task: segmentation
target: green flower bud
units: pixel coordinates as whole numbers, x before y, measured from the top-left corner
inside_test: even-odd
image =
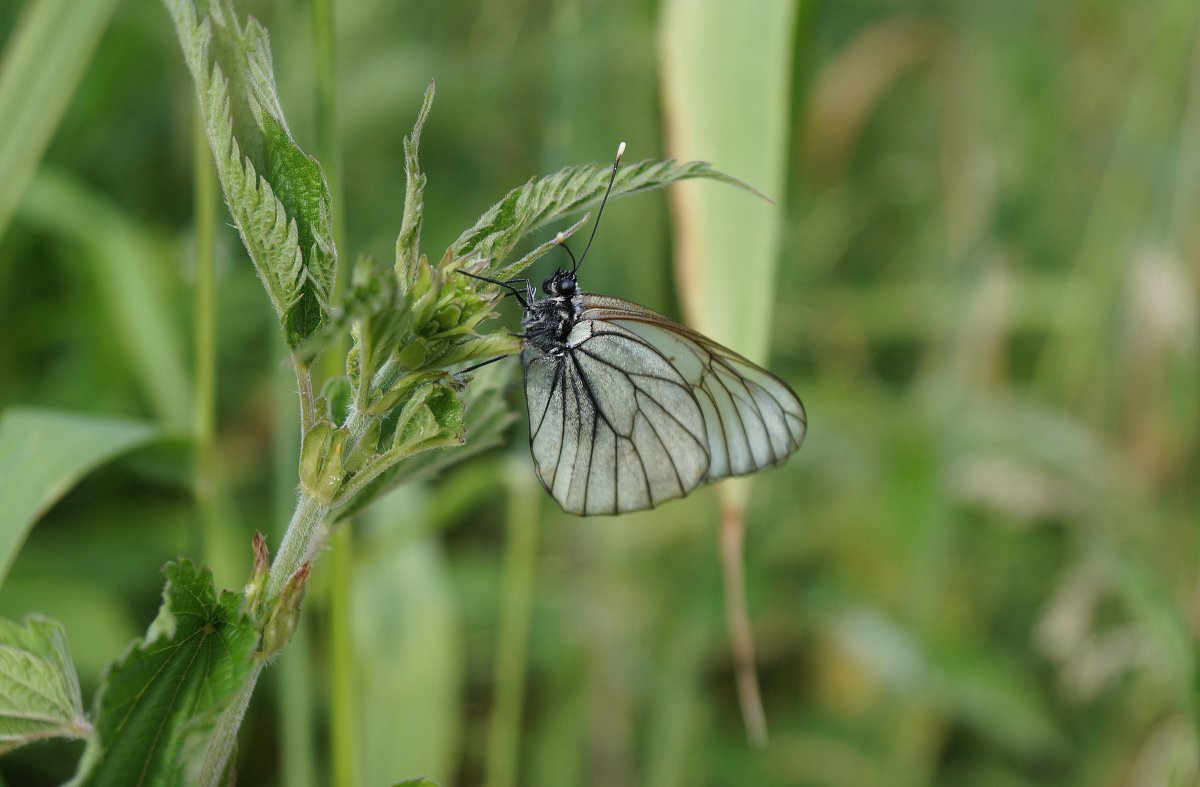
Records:
[[[330,422],[322,420],[310,429],[303,438],[299,472],[302,489],[309,495],[326,503],[331,503],[345,479],[346,473],[342,459],[342,451],[346,440],[349,435],[346,429],[335,429]]]
[[[260,612],[264,593],[269,574],[269,551],[264,537],[260,532],[256,532],[253,539],[253,565],[251,575],[243,591],[242,613],[257,618]]]
[[[285,647],[292,637],[299,621],[300,608],[310,570],[310,564],[306,562],[289,578],[278,598],[263,629],[260,653],[261,658],[268,659],[272,657]]]

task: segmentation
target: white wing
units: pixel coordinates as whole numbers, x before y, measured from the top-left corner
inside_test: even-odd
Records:
[[[547,355],[528,347],[522,355],[530,423],[530,443],[537,473],[544,486],[566,511],[582,515],[623,513],[652,507],[664,501],[687,494],[700,483],[709,464],[702,413],[686,382],[655,349],[630,332],[600,323],[577,323],[568,340],[573,350],[562,356]]]
[[[528,346],[522,354],[530,428],[531,450],[540,481],[566,511],[578,514],[613,514],[644,509],[686,494],[703,482],[750,472],[781,462],[800,445],[806,427],[803,407],[785,383],[732,352],[658,314],[619,299],[587,295],[583,314],[568,338],[568,351],[561,356],[546,354]]]
[[[710,461],[704,480],[713,481],[733,475],[747,474],[781,463],[801,445],[806,431],[806,416],[802,403],[786,383],[743,357],[696,332],[637,304],[612,297],[588,294],[584,296],[584,309],[580,320],[602,321],[635,333],[659,351],[689,384],[703,413]]]

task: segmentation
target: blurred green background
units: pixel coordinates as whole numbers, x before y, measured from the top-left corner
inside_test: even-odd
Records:
[[[495,783],[510,762],[521,785],[1192,785],[1198,778],[1197,636],[1200,631],[1200,438],[1200,6],[1192,0],[800,1],[795,20],[789,132],[769,366],[802,394],[811,420],[806,445],[788,464],[755,479],[748,512],[747,587],[771,742],[761,753],[745,745],[725,627],[711,488],[654,512],[601,521],[565,517],[535,483],[520,422],[508,445],[391,497],[356,522],[348,611],[349,661],[333,655],[354,727],[360,781],[379,785],[423,773],[445,785]],[[62,122],[28,131],[0,114],[0,153],[47,149],[26,189],[0,182],[14,209],[0,240],[0,409],[19,404],[141,419],[176,435],[101,468],[72,490],[35,528],[0,591],[0,615],[40,611],[65,622],[88,702],[104,666],[147,627],[159,602],[162,563],[182,553],[208,559],[226,587],[244,582],[253,530],[280,534],[295,484],[293,390],[270,308],[222,207],[217,247],[217,359],[214,505],[222,532],[203,536],[190,444],[195,289],[193,91],[167,13],[154,0],[129,0],[57,29],[84,68],[77,89],[59,75],[19,99],[22,108],[63,101]],[[476,0],[454,3],[336,0],[342,263],[361,252],[390,257],[404,194],[402,145],[430,77],[439,91],[420,149],[427,176],[424,251],[436,255],[511,186],[568,164],[606,159],[622,138],[634,159],[665,156],[657,44],[662,8],[647,0]],[[305,627],[260,688],[242,733],[240,784],[328,784],[331,638],[327,564],[317,564]],[[589,259],[586,286],[679,315],[666,196],[653,194],[613,203]],[[299,0],[238,2],[270,28],[283,104],[299,144],[316,152],[312,8]],[[520,612],[520,582],[533,583],[522,718],[497,708],[496,652],[521,653],[498,635],[502,596]],[[5,756],[0,774],[10,785],[56,784],[71,773],[82,745],[47,742]],[[0,38],[9,42],[25,4],[0,2]]]

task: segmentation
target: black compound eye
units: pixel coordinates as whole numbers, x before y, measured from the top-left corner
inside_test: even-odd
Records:
[[[558,290],[561,295],[569,297],[574,295],[576,289],[577,283],[574,277],[565,277],[558,282]]]
[[[543,282],[542,287],[544,294],[551,295],[555,294],[554,289],[554,278],[548,278]]]

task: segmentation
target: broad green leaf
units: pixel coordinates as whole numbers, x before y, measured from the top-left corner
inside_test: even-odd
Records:
[[[60,623],[38,616],[30,616],[21,624],[0,618],[0,753],[39,740],[52,737],[86,738],[92,731],[84,716],[78,680],[68,650],[65,631]]]
[[[4,233],[9,219],[53,135],[111,17],[116,4],[115,0],[90,0],[84,4],[73,0],[34,0],[26,3],[0,58],[0,168],[0,238]]]
[[[194,783],[199,755],[216,720],[254,672],[258,636],[250,620],[239,613],[241,594],[225,591],[218,596],[209,570],[184,560],[167,565],[162,607],[143,640],[135,642],[128,653],[112,667],[98,694],[93,712],[95,729],[73,785],[180,785]]]
[[[164,0],[174,21],[184,55],[196,85],[200,110],[229,210],[278,316],[288,344],[293,350],[318,331],[328,317],[336,275],[337,259],[333,238],[330,190],[319,164],[296,145],[287,126],[274,83],[272,63],[266,30],[252,19],[241,25],[229,0],[212,0],[197,4],[189,0]]]
[[[537,228],[600,200],[608,184],[612,168],[610,163],[567,167],[552,175],[534,179],[510,192],[499,202],[482,215],[473,227],[462,234],[450,248],[454,257],[486,262],[484,270],[495,270],[524,235]],[[703,162],[695,161],[683,164],[669,161],[645,161],[621,166],[613,186],[611,198],[629,195],[692,178],[708,178],[735,185],[753,192],[751,187]],[[520,270],[508,265],[504,275],[516,275]]]
[[[67,492],[75,482],[95,467],[133,448],[157,438],[161,433],[148,424],[57,412],[12,408],[0,415],[0,528],[0,584],[4,578],[31,527],[50,506]]]
[[[20,215],[24,221],[49,230],[77,245],[93,269],[94,285],[103,297],[109,320],[126,352],[129,362],[160,422],[177,429],[189,429],[191,389],[185,353],[164,272],[172,266],[170,246],[160,243],[129,216],[114,208],[111,202],[64,173],[53,173],[43,170],[35,176],[21,204]]]

